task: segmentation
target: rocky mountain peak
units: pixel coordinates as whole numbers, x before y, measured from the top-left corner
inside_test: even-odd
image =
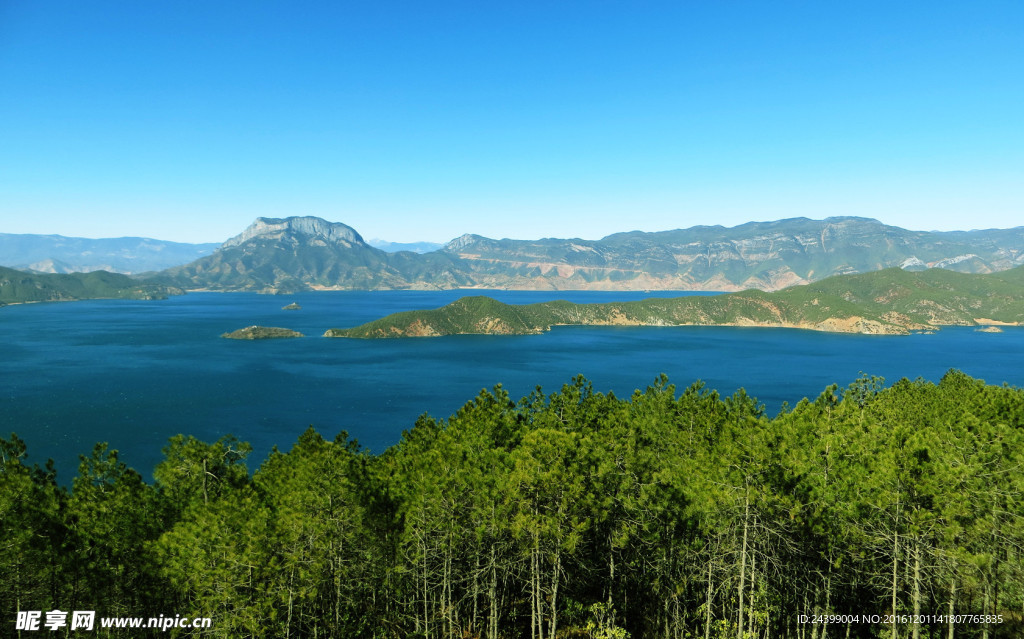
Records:
[[[455,252],[481,239],[481,236],[473,234],[465,234],[450,241],[443,246],[444,250]]]
[[[279,239],[288,234],[295,234],[318,238],[332,244],[365,244],[364,240],[353,228],[341,223],[330,222],[320,218],[311,216],[299,216],[284,218],[269,218],[259,217],[247,228],[240,234],[226,241],[221,247],[222,249],[239,245],[256,237],[265,237],[269,239]]]

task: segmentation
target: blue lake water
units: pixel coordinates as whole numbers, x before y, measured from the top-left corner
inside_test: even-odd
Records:
[[[252,294],[194,293],[161,301],[93,301],[0,307],[0,435],[16,432],[28,443],[31,462],[54,458],[61,482],[70,482],[79,458],[101,440],[121,451],[121,459],[148,478],[168,438],[182,432],[210,442],[229,432],[255,445],[250,467],[254,468],[274,445],[287,449],[309,424],[330,438],[343,429],[377,453],[396,442],[421,413],[447,417],[483,389],[501,383],[517,399],[539,385],[550,393],[579,373],[591,380],[596,390],[626,397],[664,372],[680,390],[699,379],[726,395],[743,386],[774,414],[783,403],[817,396],[829,383],[849,384],[863,371],[893,382],[902,377],[937,380],[952,367],[989,382],[1024,386],[1024,328],[1007,328],[1000,334],[979,333],[969,328],[946,328],[936,334],[901,337],[832,334],[790,329],[705,327],[558,327],[540,336],[458,336],[425,339],[359,340],[320,338],[327,328],[353,326],[398,310],[438,307],[465,294],[461,291],[311,292],[285,298]],[[513,304],[557,299],[596,302],[679,295],[671,292],[632,293],[488,291],[489,295]],[[240,341],[220,339],[222,333],[253,324],[290,327],[309,336],[293,340]],[[304,307],[299,311],[280,310],[292,300]]]

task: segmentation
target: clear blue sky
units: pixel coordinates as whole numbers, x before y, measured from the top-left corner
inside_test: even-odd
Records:
[[[598,237],[621,230],[657,230],[798,216],[863,215],[916,230],[1024,226],[1024,2],[719,1],[685,2],[187,2],[0,0],[0,232],[102,237],[136,235],[183,241],[223,241],[260,216],[315,215],[349,224],[369,239],[445,241],[468,231],[494,237]]]

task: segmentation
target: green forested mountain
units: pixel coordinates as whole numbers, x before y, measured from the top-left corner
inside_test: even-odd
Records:
[[[749,289],[774,290],[842,274],[867,272],[893,267],[919,271],[932,267],[974,273],[1001,271],[1024,264],[1024,228],[960,232],[918,232],[887,226],[875,220],[850,217],[811,220],[800,218],[763,223],[750,223],[732,228],[702,226],[659,233],[619,233],[596,241],[575,239],[495,240],[468,234],[448,243],[442,250],[421,254],[404,251],[391,254],[368,245],[351,227],[310,217],[262,218],[212,255],[166,272],[179,287],[280,292],[322,288],[357,289],[474,287],[479,288],[633,290],[647,289],[733,291]]]
[[[963,274],[936,268],[917,273],[896,268],[864,274],[832,277],[813,284],[772,292],[746,291],[716,296],[692,296],[676,298],[653,298],[632,302],[581,304],[557,301],[518,306],[505,304],[484,296],[465,297],[439,309],[402,312],[350,329],[330,329],[326,336],[375,338],[469,334],[524,334],[544,332],[554,325],[634,325],[653,326],[708,325],[797,327],[817,330],[885,334],[901,334],[948,325],[1021,324],[1024,320],[1024,266],[990,275]]]
[[[153,282],[139,281],[125,275],[99,271],[87,273],[49,274],[28,273],[0,266],[0,305],[15,303],[107,298],[144,299],[162,299],[169,295],[183,293],[180,289]]]
[[[180,435],[169,442],[149,484],[102,443],[83,459],[69,492],[46,468],[26,466],[24,444],[15,437],[0,440],[0,603],[10,624],[18,610],[96,610],[98,616],[176,614],[211,617],[209,631],[176,630],[173,636],[244,637],[714,638],[900,637],[1010,639],[1024,632],[1024,391],[987,384],[951,370],[939,383],[902,380],[886,389],[878,378],[863,377],[840,392],[835,386],[772,417],[741,390],[726,398],[696,383],[680,392],[663,377],[626,399],[594,392],[582,377],[548,395],[539,390],[517,401],[499,387],[482,393],[445,421],[422,416],[393,448],[373,457],[342,433],[332,441],[308,429],[288,451],[274,451],[251,475],[245,467],[249,446],[230,437],[208,444]],[[111,631],[103,636],[167,636],[136,631]]]

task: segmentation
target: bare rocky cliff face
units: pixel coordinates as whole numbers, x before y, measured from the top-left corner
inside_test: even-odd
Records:
[[[257,290],[283,293],[307,289],[492,288],[547,290],[678,290],[735,291],[749,289],[772,291],[837,275],[869,272],[891,267],[919,270],[941,268],[970,273],[1002,271],[1024,263],[1024,228],[960,232],[919,232],[886,225],[874,219],[848,217],[813,220],[802,218],[740,225],[736,227],[702,226],[656,233],[635,232],[619,233],[597,240],[567,239],[497,240],[467,233],[430,254],[388,253],[368,245],[353,228],[313,217],[258,218],[249,228],[223,244],[214,254],[167,273],[179,287],[224,290]]]
[[[323,243],[335,244],[350,247],[355,244],[366,245],[363,239],[353,228],[341,223],[334,223],[312,216],[281,218],[258,218],[240,234],[226,241],[221,247],[222,249],[238,246],[257,237],[272,240],[286,239],[291,235],[300,235],[320,239]]]

